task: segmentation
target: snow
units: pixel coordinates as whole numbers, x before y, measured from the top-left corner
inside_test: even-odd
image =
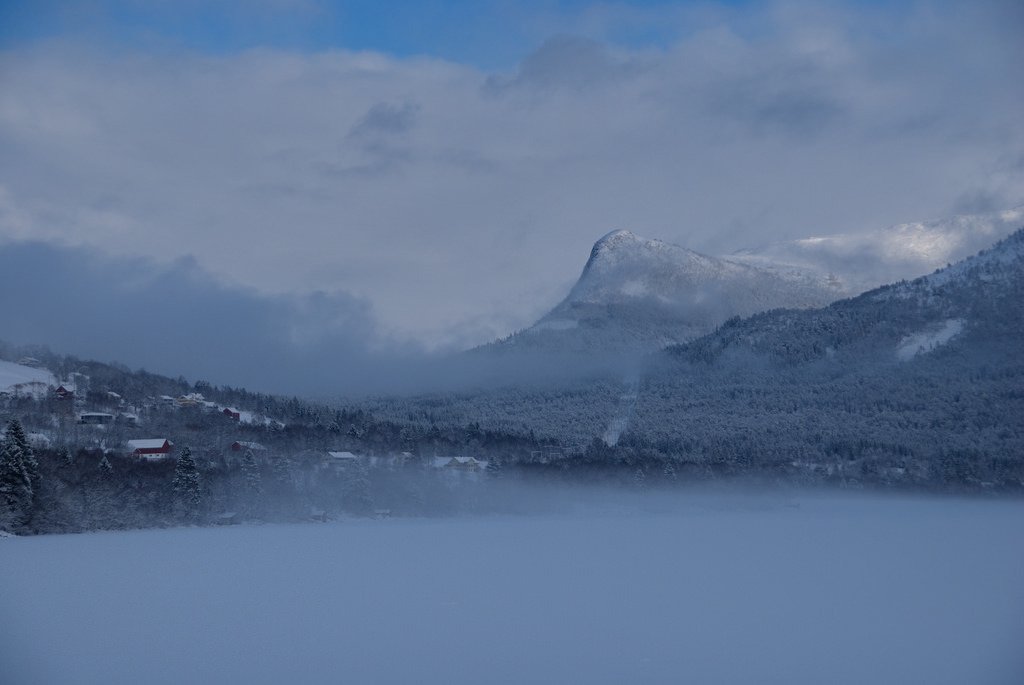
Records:
[[[36,368],[0,360],[0,392],[17,393],[21,392],[37,394],[41,391],[45,392],[50,386],[56,386],[56,379],[50,372],[45,369]]]
[[[1019,544],[1024,508],[1020,502],[760,496],[736,497],[681,494],[640,507],[621,501],[568,514],[452,520],[365,520],[325,524],[245,526],[0,539],[0,657],[6,683],[399,683],[927,683],[931,685],[1023,682],[1024,669],[1024,548]]]
[[[812,275],[794,268],[769,270],[734,260],[711,257],[662,241],[643,238],[627,231],[616,231],[598,240],[580,277],[565,299],[540,320],[530,331],[555,331],[578,330],[562,336],[549,336],[549,344],[565,341],[579,341],[584,348],[610,350],[622,347],[648,349],[686,340],[707,332],[733,315],[747,315],[777,307],[822,306],[834,300],[838,293],[824,276]]]
[[[647,295],[650,293],[650,289],[647,284],[643,279],[629,279],[622,284],[621,289],[622,294],[631,297],[642,297]]]
[[[145,439],[129,440],[127,443],[131,450],[142,449],[158,449],[163,447],[166,441],[165,439],[162,438],[158,439]]]
[[[51,446],[51,437],[43,433],[33,432],[28,432],[26,437],[32,447],[38,449],[49,449]]]
[[[897,358],[901,361],[908,361],[920,354],[927,353],[947,343],[962,331],[965,321],[961,319],[950,319],[943,322],[940,326],[905,337],[900,342],[896,351]]]
[[[245,424],[257,424],[270,427],[270,426],[274,426],[281,428],[285,427],[283,423],[267,417],[257,417],[252,411],[238,410],[230,410],[239,414],[239,422]]]

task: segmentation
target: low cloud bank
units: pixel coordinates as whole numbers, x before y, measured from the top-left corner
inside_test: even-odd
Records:
[[[265,295],[256,290],[223,284],[188,258],[169,263],[107,256],[93,250],[33,243],[0,246],[0,307],[3,311],[0,338],[15,344],[43,344],[60,353],[118,363],[159,373],[271,392],[327,397],[446,390],[514,382],[551,382],[601,370],[619,359],[574,360],[570,355],[465,355],[458,352],[434,352],[390,338],[381,328],[369,302],[345,293],[318,292],[302,295]]]

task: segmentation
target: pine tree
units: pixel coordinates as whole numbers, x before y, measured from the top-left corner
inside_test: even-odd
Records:
[[[29,474],[26,468],[20,445],[6,436],[0,443],[0,505],[4,508],[0,512],[0,526],[14,528],[22,526],[30,520],[34,497],[34,492]]]
[[[242,468],[245,480],[246,494],[245,501],[249,508],[255,507],[259,500],[262,493],[262,483],[260,470],[254,455],[251,449],[247,449],[243,459]]]
[[[247,449],[242,461],[242,469],[245,476],[246,484],[247,489],[254,495],[259,495],[262,491],[261,474],[254,454],[251,449]]]
[[[187,516],[195,515],[198,511],[201,501],[200,482],[198,470],[189,447],[184,447],[176,461],[175,472],[173,482],[173,488],[176,506],[179,512]]]
[[[61,466],[66,467],[73,465],[74,461],[71,451],[65,446],[63,446],[58,449],[57,455]]]
[[[373,501],[370,495],[370,485],[366,468],[360,463],[349,469],[345,475],[343,490],[344,500],[350,510],[358,513],[367,514],[373,509]]]
[[[275,455],[272,459],[272,466],[274,481],[280,486],[286,488],[292,486],[291,463],[287,456],[279,455]]]
[[[97,464],[95,476],[88,481],[88,510],[90,514],[91,526],[106,529],[118,528],[119,524],[117,520],[124,513],[118,505],[116,496],[113,469],[108,457],[104,454]]]
[[[665,462],[665,465],[663,471],[663,475],[665,479],[671,482],[675,482],[677,479],[677,475],[675,467],[673,460],[670,459]]]
[[[40,479],[39,465],[34,455],[34,452],[28,439],[21,422],[15,418],[8,423],[5,434],[5,439],[16,443],[21,452],[21,457],[26,471],[29,477],[34,491],[39,491]]]
[[[646,487],[646,475],[642,467],[638,467],[634,474],[633,479],[633,483],[637,488],[642,489]]]
[[[493,478],[497,478],[501,476],[503,469],[503,464],[500,457],[495,455],[488,460],[486,469],[486,473]]]

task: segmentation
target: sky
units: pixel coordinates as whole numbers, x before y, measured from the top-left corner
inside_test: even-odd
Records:
[[[594,240],[622,228],[713,254],[822,234],[869,232],[892,224],[1003,209],[1024,202],[1024,89],[1020,84],[1024,11],[1018,2],[516,2],[120,1],[10,1],[0,4],[0,249],[47,292],[83,289],[83,281],[47,269],[60,262],[103,277],[88,281],[98,302],[113,302],[134,288],[177,313],[197,294],[173,302],[159,289],[178,277],[208,293],[203,335],[214,339],[226,319],[255,338],[276,335],[287,355],[302,355],[299,343],[376,354],[465,349],[527,326],[562,299],[581,271]],[[0,332],[0,337],[78,350],[100,348],[97,330],[48,340],[71,306],[57,295]],[[110,307],[110,326],[131,331],[138,309]],[[114,348],[109,355],[160,368],[143,350]],[[0,274],[0,306],[10,310],[18,287]],[[259,315],[238,320],[237,297]]]

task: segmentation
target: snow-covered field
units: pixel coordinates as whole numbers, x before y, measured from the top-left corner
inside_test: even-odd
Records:
[[[1024,675],[1024,503],[798,495],[679,495],[581,508],[566,513],[502,518],[364,521],[286,526],[276,525],[0,539],[0,678],[5,683],[922,683],[1021,683]]]
[[[0,392],[23,392],[35,394],[40,392],[39,387],[44,393],[49,385],[56,385],[56,380],[50,372],[44,369],[39,369],[6,361],[0,360]]]

